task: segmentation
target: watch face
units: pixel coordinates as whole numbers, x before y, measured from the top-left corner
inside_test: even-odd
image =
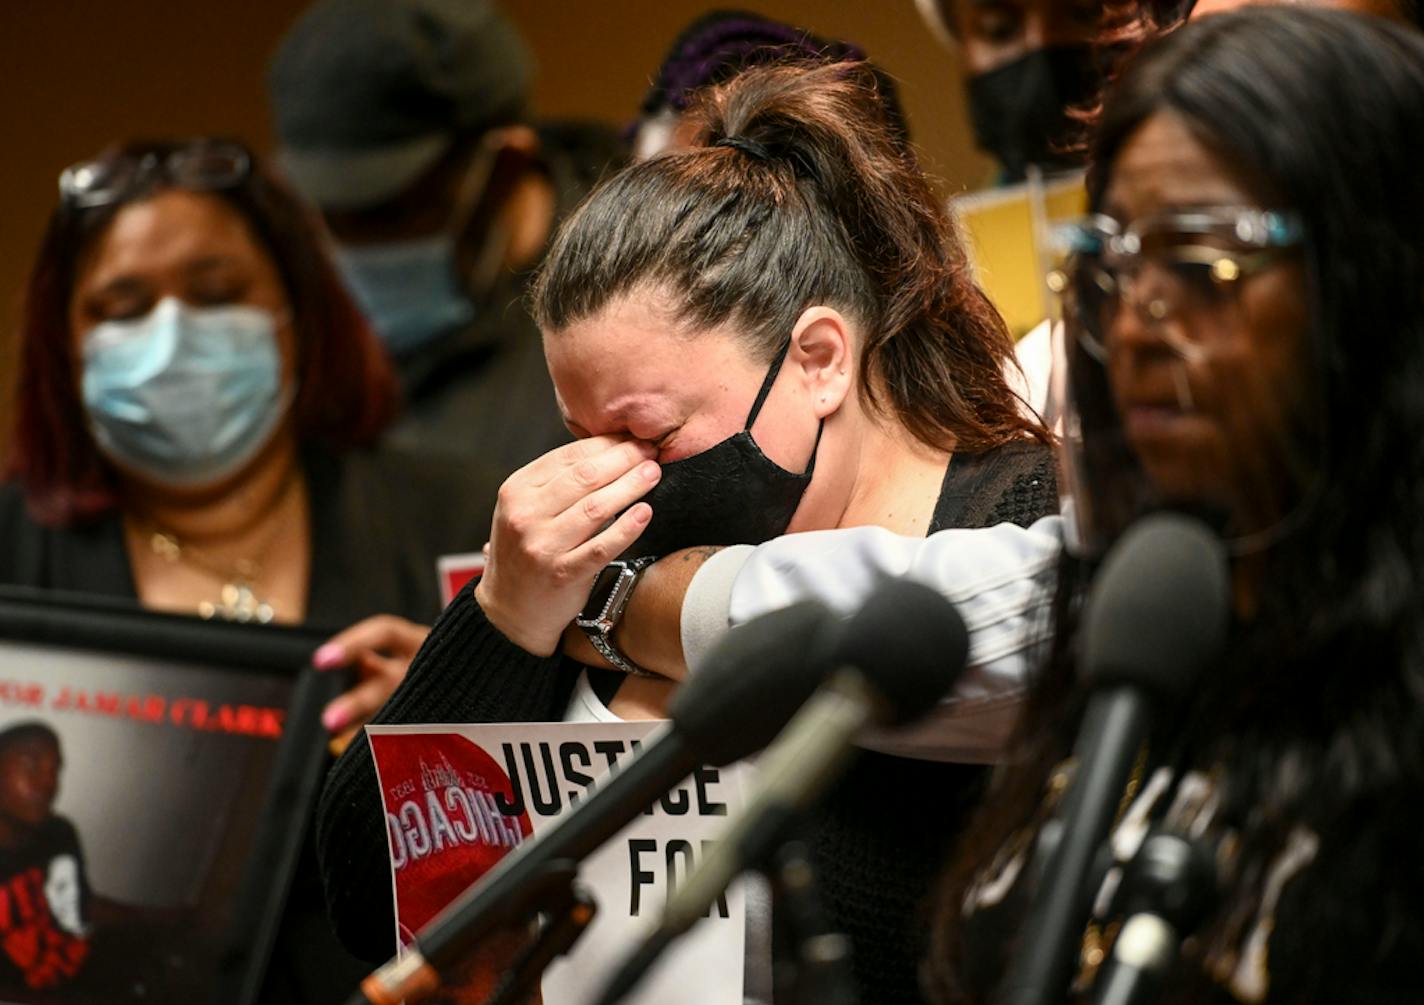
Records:
[[[599,618],[603,613],[613,589],[622,573],[618,566],[606,566],[599,572],[584,608],[578,619],[582,621],[591,621]]]

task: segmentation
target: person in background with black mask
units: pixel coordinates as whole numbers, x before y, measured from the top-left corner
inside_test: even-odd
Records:
[[[585,623],[590,641],[621,673],[584,667],[557,654],[564,630],[614,582],[639,575],[647,559],[680,547],[762,541],[788,531],[872,524],[919,536],[938,528],[1033,522],[1057,504],[1047,431],[1023,413],[1004,376],[1012,349],[1004,324],[965,270],[946,210],[888,120],[872,68],[853,62],[755,67],[707,90],[683,117],[685,147],[632,165],[598,188],[559,230],[532,295],[561,407],[578,440],[517,471],[501,488],[485,577],[452,601],[377,722],[590,720],[659,716],[672,682],[639,675],[598,618]],[[863,792],[970,792],[980,769],[880,754],[866,758],[810,828],[834,927],[850,932],[863,1001],[917,1001],[915,903],[925,892],[958,816],[953,798],[937,800],[908,828],[865,825]],[[368,745],[358,737],[329,777],[317,821],[331,915],[348,947],[377,960],[391,954],[392,919],[385,821]],[[768,1000],[769,924],[754,908],[749,930],[747,998]]]
[[[1030,164],[1049,174],[1083,167],[1090,115],[1122,56],[1150,38],[1181,23],[1186,17],[1236,9],[1251,0],[914,0],[935,38],[958,54],[965,73],[966,98],[977,145],[999,163],[1001,184],[1023,181]],[[1380,15],[1418,24],[1418,0],[1328,0],[1320,5]]]
[[[914,0],[935,37],[960,55],[965,74],[966,97],[977,146],[998,161],[1001,183],[1023,182],[1030,164],[1048,174],[1082,168],[1084,160],[1084,124],[1073,112],[1095,104],[1118,52],[1114,44],[1131,42],[1180,19],[1189,3],[1184,0]]]
[[[268,72],[280,165],[301,194],[321,210],[342,276],[398,366],[407,407],[388,437],[400,446],[431,452],[479,455],[503,475],[568,439],[555,405],[536,330],[520,305],[527,272],[536,265],[556,222],[622,152],[614,132],[592,124],[531,125],[527,105],[534,65],[520,35],[489,0],[320,0],[300,18],[279,44]]]
[[[1088,116],[1118,59],[1135,43],[1179,19],[1184,0],[914,0],[932,35],[956,54],[963,73],[970,120],[978,146],[998,163],[989,189],[956,198],[956,213],[966,235],[966,246],[983,285],[1019,342],[1016,354],[1025,379],[1019,389],[1030,409],[1046,414],[1049,360],[1046,294],[1041,280],[1047,255],[1041,221],[1068,220],[1084,211],[1083,194],[1078,182],[1088,130]]]
[[[1094,46],[1103,25],[1104,0],[915,0],[922,14],[940,39],[959,52],[964,67],[966,95],[977,146],[998,162],[1001,182],[1023,181],[1030,163],[1048,172],[1079,168],[1082,163],[1077,142],[1081,129],[1068,110],[1092,100],[1101,86],[1102,72]]]

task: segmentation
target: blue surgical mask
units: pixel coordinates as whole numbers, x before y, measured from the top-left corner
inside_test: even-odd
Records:
[[[398,357],[413,352],[437,338],[471,322],[476,311],[457,278],[457,257],[454,237],[446,232],[429,237],[393,243],[335,247],[334,257],[346,283],[371,324],[392,355]]]
[[[215,483],[239,471],[266,446],[291,400],[281,389],[281,356],[275,336],[276,320],[270,312],[247,304],[194,308],[169,296],[141,319],[101,322],[83,335],[82,397],[92,432],[101,450],[117,463],[158,483],[184,487]]]
[[[486,142],[467,164],[454,205],[443,231],[419,238],[357,245],[335,243],[332,254],[349,290],[390,353],[397,358],[415,353],[437,339],[471,323],[477,315],[476,301],[492,290],[508,246],[508,236],[498,224],[491,224],[483,236],[482,247],[464,272],[457,248],[473,214],[486,195],[498,150]]]

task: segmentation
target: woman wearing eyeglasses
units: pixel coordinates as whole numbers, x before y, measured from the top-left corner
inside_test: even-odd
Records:
[[[1424,188],[1418,184],[1415,141],[1424,131],[1424,37],[1383,20],[1333,11],[1263,8],[1204,19],[1147,48],[1108,96],[1088,185],[1094,216],[1075,232],[1062,286],[1067,296],[1069,416],[1077,533],[1060,566],[1053,653],[1022,720],[1013,760],[989,795],[941,901],[935,977],[942,1001],[992,1001],[1042,861],[1033,861],[1075,768],[1066,760],[1082,721],[1087,692],[1074,684],[1078,604],[1098,554],[1138,515],[1162,507],[1203,516],[1218,532],[1230,558],[1231,625],[1224,656],[1206,667],[1184,699],[1160,713],[1125,792],[1111,844],[1083,898],[1093,917],[1073,938],[1074,977],[1086,1000],[1101,1001],[1110,966],[1159,943],[1138,938],[1154,924],[1123,921],[1145,904],[1181,926],[1183,941],[1163,940],[1171,974],[1150,1002],[1396,1002],[1421,1000],[1424,880],[1417,854],[1424,789],[1424,517],[1424,244]],[[1146,834],[1194,846],[1201,882],[1154,896]],[[1180,920],[1174,911],[1199,896],[1200,914]]]
[[[0,584],[128,597],[148,608],[247,622],[304,623],[332,630],[379,612],[427,622],[439,611],[435,560],[440,554],[475,550],[487,539],[496,482],[468,463],[457,470],[370,448],[397,409],[397,389],[387,359],[336,277],[302,206],[236,142],[200,140],[177,143],[130,143],[62,173],[61,192],[31,276],[19,336],[19,381],[7,482],[0,489]],[[319,916],[302,942],[307,974],[345,991],[360,972],[325,960],[320,936],[333,954],[336,948]],[[359,697],[395,686],[372,653]],[[303,999],[306,991],[269,986],[267,1000]],[[319,912],[319,892],[307,900]]]

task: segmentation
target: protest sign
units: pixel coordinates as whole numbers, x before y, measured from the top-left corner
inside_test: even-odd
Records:
[[[499,860],[537,837],[594,793],[601,778],[631,758],[661,723],[592,723],[371,726],[367,728],[386,810],[397,918],[396,942],[407,945],[417,930]],[[612,973],[662,911],[670,889],[690,873],[742,802],[740,770],[702,767],[582,863],[579,878],[597,900],[598,915],[572,951],[546,971],[541,987],[544,1005],[582,1005],[594,999]],[[710,909],[708,920],[678,943],[630,1003],[678,1002],[682,1005],[737,1005],[741,1002],[746,896],[738,884]],[[484,992],[493,976],[486,972],[470,978]],[[508,959],[492,959],[489,967],[507,966]]]

